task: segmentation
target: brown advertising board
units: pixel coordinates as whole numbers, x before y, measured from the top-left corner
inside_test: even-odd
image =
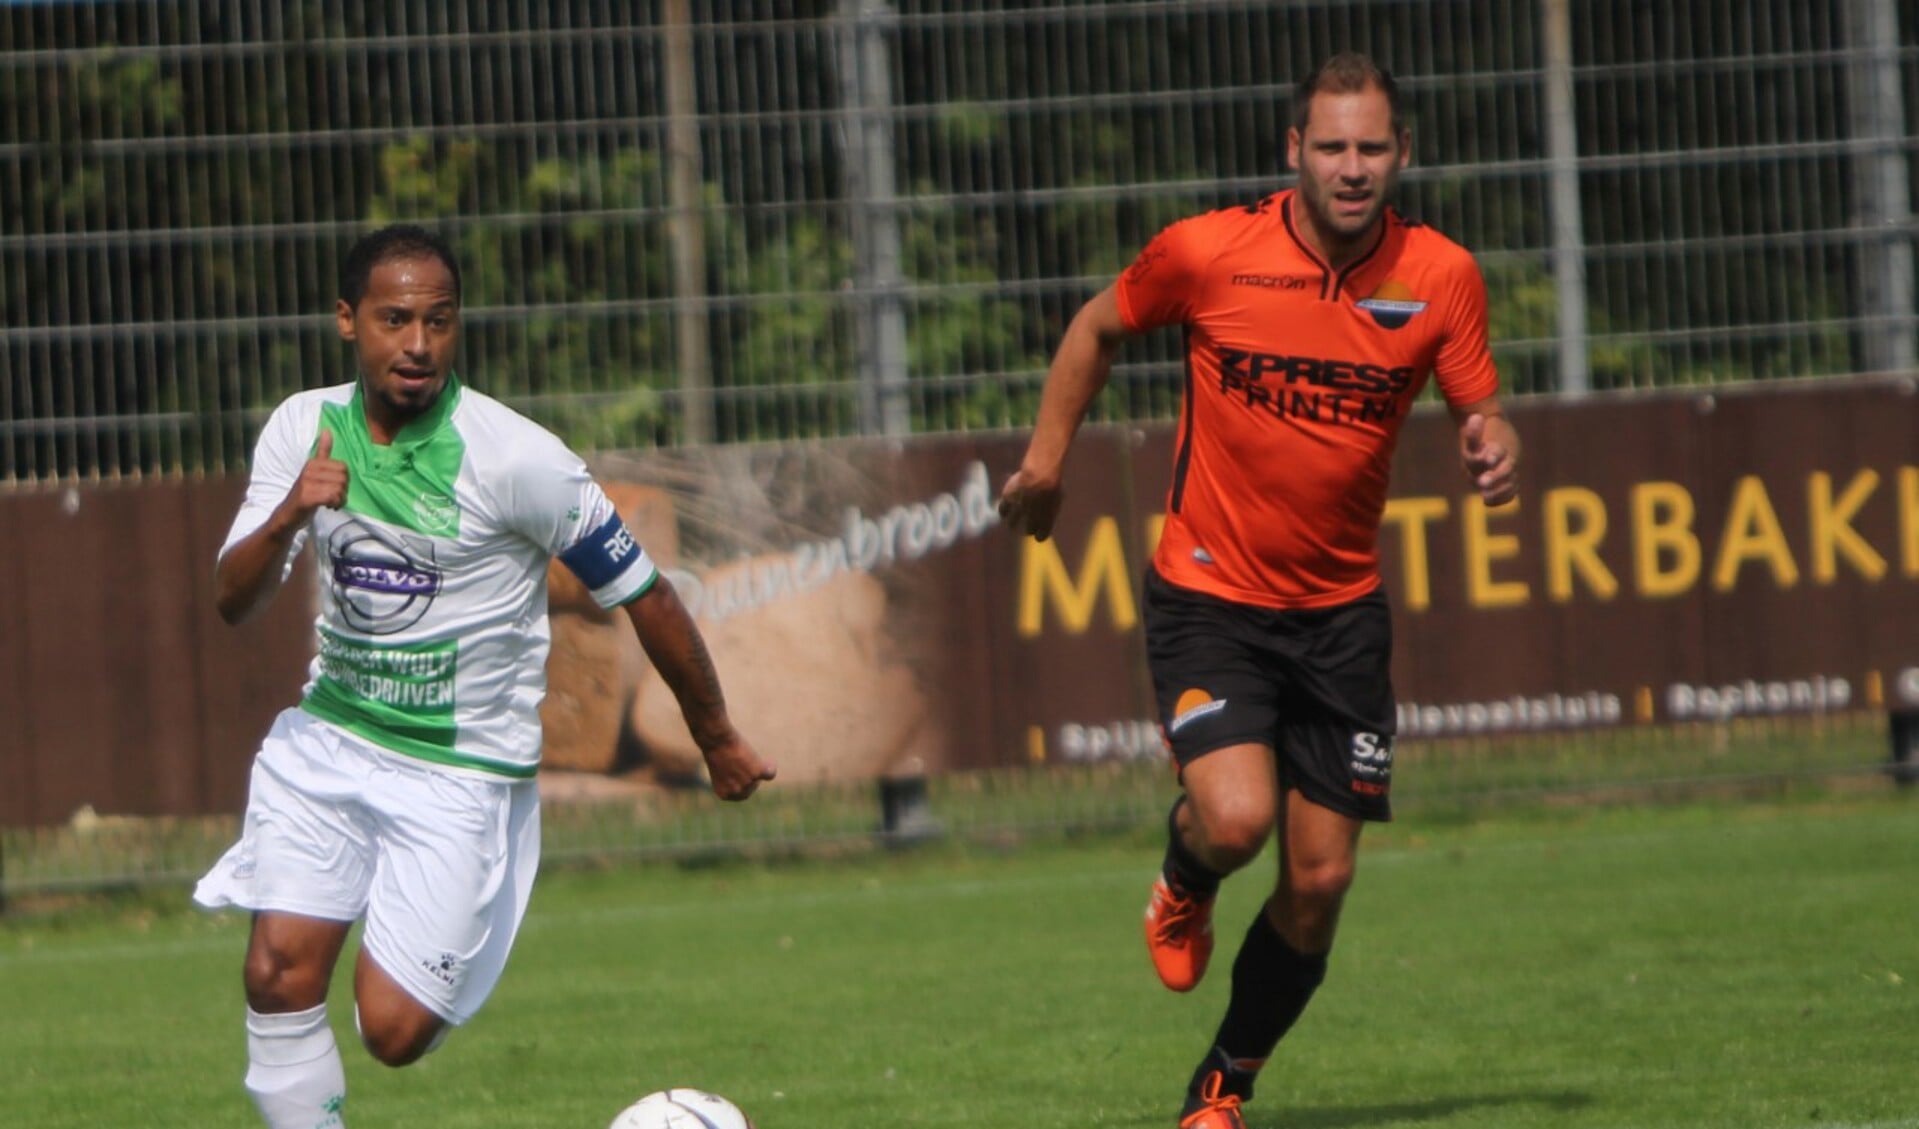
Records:
[[[1515,412],[1527,442],[1526,492],[1516,509],[1486,511],[1446,481],[1457,462],[1442,420],[1407,429],[1382,564],[1399,607],[1401,729],[1404,736],[1675,721],[1919,705],[1919,645],[1910,628],[1919,609],[1919,403],[1908,381],[1675,394],[1529,406]],[[1422,536],[1430,569],[1412,568]]]
[[[1424,405],[1405,424],[1380,545],[1382,577],[1394,604],[1401,737],[1534,732],[1855,709],[1919,710],[1919,399],[1909,381],[1807,384],[1515,404],[1527,451],[1520,502],[1489,512],[1466,489],[1448,416]],[[1016,539],[997,523],[992,503],[1024,447],[1019,433],[729,448],[597,457],[591,464],[703,624],[739,723],[780,762],[782,782],[802,782],[1019,764],[1162,758],[1139,625],[1139,582],[1161,519],[1175,433],[1161,425],[1086,428],[1069,462],[1066,506],[1051,541]],[[230,630],[211,613],[211,562],[240,486],[228,479],[0,493],[0,712],[0,823],[65,820],[79,805],[138,814],[236,810],[252,751],[273,712],[294,700],[311,652],[311,598],[283,598],[262,622]],[[548,751],[553,763],[629,775],[655,770],[683,779],[697,763],[664,689],[633,652],[580,644],[591,632],[621,634],[622,624],[569,607],[557,585]],[[605,724],[580,724],[599,698]]]
[[[1519,403],[1512,410],[1527,446],[1521,500],[1489,511],[1465,489],[1450,417],[1433,405],[1416,412],[1403,431],[1380,547],[1382,575],[1395,607],[1395,677],[1402,738],[1555,730],[1865,708],[1919,709],[1919,400],[1907,380]],[[1006,645],[1050,650],[1055,636],[1096,635],[1121,654],[1140,650],[1132,608],[1106,601],[1082,615],[1101,565],[1102,514],[1082,498],[1071,501],[1053,550],[1028,544],[1017,549],[1023,571],[1063,572],[1062,597],[1049,600],[1042,633]],[[1126,755],[1134,725],[1153,720],[1149,699],[1135,697],[1135,712],[1061,714],[1044,695],[1019,713],[1062,755]],[[1158,428],[1144,442],[1134,508],[1157,512],[1173,441],[1170,429]],[[1091,432],[1080,446],[1133,442],[1125,432]]]
[[[1522,500],[1490,511],[1465,488],[1449,416],[1430,404],[1406,424],[1380,544],[1382,575],[1395,607],[1401,734],[1413,737],[1562,730],[1865,708],[1919,708],[1919,493],[1919,400],[1904,381],[1525,402],[1512,409],[1528,446]],[[673,456],[719,460],[677,482],[733,483],[734,498],[782,494],[781,502],[688,508],[724,516],[695,538],[720,551],[756,508],[809,514],[805,535],[837,542],[854,571],[868,568],[886,590],[884,647],[859,646],[831,659],[742,647],[721,662],[843,663],[882,653],[910,668],[917,691],[912,722],[888,725],[917,734],[910,754],[870,750],[858,760],[867,771],[1162,757],[1142,656],[1138,588],[1161,517],[1174,440],[1171,425],[1086,429],[1071,456],[1066,507],[1052,541],[1015,540],[983,513],[1023,448],[1017,434],[819,447],[801,460],[832,460],[836,475],[777,473],[766,460],[794,461],[794,451]],[[857,730],[871,707],[847,688],[867,684],[845,671],[809,692],[833,724]],[[911,531],[941,508],[978,519],[930,540]],[[802,506],[784,495],[803,477],[836,483],[836,496]],[[843,775],[843,768],[801,761],[795,777]]]

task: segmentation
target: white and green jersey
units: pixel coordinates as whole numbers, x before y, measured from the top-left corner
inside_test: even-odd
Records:
[[[331,457],[347,464],[349,483],[345,509],[320,508],[289,554],[289,565],[309,537],[315,545],[321,595],[317,653],[301,704],[306,711],[394,752],[429,762],[510,777],[533,776],[542,750],[539,717],[550,637],[547,615],[547,567],[552,556],[566,563],[604,608],[624,604],[650,589],[658,573],[581,461],[558,438],[519,414],[451,378],[437,403],[383,447],[371,441],[357,382],[295,394],[273,412],[256,447],[247,493],[221,554],[265,523],[312,457],[322,430],[332,433]]]

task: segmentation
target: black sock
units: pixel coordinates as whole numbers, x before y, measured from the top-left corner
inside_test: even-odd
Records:
[[[1162,867],[1163,874],[1171,884],[1188,895],[1200,897],[1211,897],[1217,893],[1223,875],[1207,866],[1184,844],[1177,821],[1177,811],[1186,800],[1183,795],[1173,806],[1168,815],[1168,847]]]
[[[1251,925],[1234,962],[1229,1006],[1215,1037],[1215,1045],[1194,1075],[1188,1091],[1195,1093],[1213,1070],[1225,1070],[1223,1091],[1251,1098],[1253,1077],[1285,1033],[1294,1025],[1326,974],[1327,954],[1307,955],[1295,951],[1274,929],[1262,907]]]

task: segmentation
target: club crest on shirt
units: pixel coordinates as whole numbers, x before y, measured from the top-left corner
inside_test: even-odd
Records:
[[[452,497],[432,491],[422,491],[416,496],[412,507],[414,517],[423,531],[436,534],[449,534],[458,531],[459,507]]]
[[[1376,288],[1372,294],[1356,303],[1359,308],[1367,312],[1380,327],[1390,330],[1396,330],[1406,325],[1413,317],[1426,309],[1428,303],[1414,299],[1412,292],[1404,283],[1389,279]]]

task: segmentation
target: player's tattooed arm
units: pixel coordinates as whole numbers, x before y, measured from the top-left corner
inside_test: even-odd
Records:
[[[673,692],[689,731],[705,757],[714,793],[724,800],[744,800],[763,782],[775,778],[775,765],[760,756],[731,723],[715,664],[695,623],[666,576],[660,575],[648,591],[626,605],[627,614],[648,657]]]

